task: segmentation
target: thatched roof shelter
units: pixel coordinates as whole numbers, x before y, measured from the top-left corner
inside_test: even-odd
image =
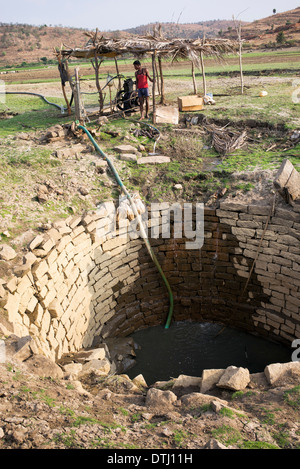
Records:
[[[161,103],[164,104],[164,91],[162,65],[162,59],[167,58],[173,61],[181,59],[185,59],[191,61],[192,65],[192,71],[195,93],[197,93],[196,88],[194,70],[195,66],[202,69],[204,92],[206,94],[205,74],[204,69],[203,56],[215,57],[220,60],[224,55],[237,52],[239,43],[228,39],[215,38],[211,39],[200,38],[194,39],[173,38],[167,39],[161,33],[160,27],[159,30],[145,36],[136,36],[132,35],[122,38],[107,38],[99,34],[98,30],[95,32],[86,32],[85,35],[89,38],[85,46],[81,47],[71,48],[67,46],[61,47],[56,53],[61,68],[65,68],[69,77],[69,81],[75,96],[75,84],[71,81],[68,69],[68,61],[70,58],[91,59],[95,71],[96,85],[99,93],[100,113],[102,112],[103,106],[103,99],[101,86],[99,80],[99,68],[104,58],[114,58],[116,63],[117,73],[119,75],[117,62],[117,58],[129,54],[137,58],[148,56],[152,56],[153,80],[153,109],[155,115],[155,85],[157,72],[156,71],[156,59],[158,60],[159,66]]]
[[[161,36],[157,37],[153,35],[143,36],[130,36],[122,39],[97,37],[97,33],[84,33],[91,38],[84,47],[72,49],[68,47],[61,50],[62,57],[67,59],[71,57],[91,59],[96,56],[101,57],[119,57],[128,54],[139,57],[156,53],[156,57],[170,57],[174,60],[179,58],[188,59],[198,64],[201,51],[205,56],[211,56],[220,58],[226,54],[236,52],[238,44],[234,41],[226,39],[183,39],[181,38],[167,39]]]

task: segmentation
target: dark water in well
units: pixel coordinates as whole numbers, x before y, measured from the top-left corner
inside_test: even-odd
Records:
[[[167,331],[163,326],[151,327],[134,333],[131,336],[140,349],[136,350],[137,358],[136,364],[126,372],[131,379],[141,373],[149,386],[156,381],[173,379],[182,374],[201,377],[203,369],[225,368],[231,365],[244,367],[249,369],[250,373],[262,372],[266,365],[273,363],[284,363],[290,361],[293,350],[281,344],[277,344],[244,332],[211,323],[200,323],[185,321],[173,323]]]

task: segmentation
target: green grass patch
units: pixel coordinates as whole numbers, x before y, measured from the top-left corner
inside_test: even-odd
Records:
[[[284,396],[283,396],[285,403],[286,403],[293,408],[297,410],[299,410],[300,408],[300,385],[299,385],[289,390],[284,392]]]

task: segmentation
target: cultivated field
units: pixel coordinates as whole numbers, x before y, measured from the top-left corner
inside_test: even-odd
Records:
[[[215,104],[197,113],[181,114],[179,126],[158,125],[161,135],[155,151],[172,158],[170,163],[161,165],[138,165],[133,162],[120,161],[113,147],[124,142],[139,147],[143,157],[153,150],[154,140],[145,135],[138,135],[137,129],[146,129],[145,123],[140,127],[138,109],[126,119],[116,114],[108,116],[108,121],[101,128],[96,122],[86,125],[94,131],[100,147],[111,156],[128,190],[140,192],[146,203],[165,200],[202,201],[209,205],[214,204],[220,195],[232,199],[253,199],[271,197],[273,192],[272,180],[283,159],[288,157],[299,170],[299,139],[295,139],[295,130],[300,129],[299,102],[299,49],[277,50],[244,54],[245,92],[241,96],[238,62],[237,57],[228,57],[222,64],[206,58],[207,91],[213,93]],[[119,196],[119,189],[108,169],[99,169],[99,156],[87,141],[77,136],[58,138],[46,144],[41,138],[53,125],[65,126],[73,122],[74,116],[62,115],[59,110],[36,97],[23,95],[6,95],[6,103],[0,103],[2,114],[0,122],[1,149],[0,182],[0,231],[4,242],[22,243],[22,233],[39,227],[53,220],[94,208],[101,200]],[[27,69],[16,68],[17,73],[2,74],[7,91],[35,92],[46,96],[49,101],[64,106],[57,66],[46,68]],[[164,63],[165,85],[167,104],[177,106],[177,97],[193,93],[190,63]],[[228,155],[220,155],[213,145],[209,124],[240,134],[246,130],[247,138],[244,146]],[[80,64],[81,90],[90,93],[96,90],[90,64]],[[132,59],[120,64],[120,72],[127,77],[134,77]],[[114,63],[108,62],[102,65],[101,85],[105,85],[107,73],[114,74]],[[84,94],[83,99],[86,108],[97,108],[97,94]],[[47,197],[42,202],[38,196],[41,185],[47,188]],[[56,150],[72,149],[68,157],[57,157]],[[198,93],[202,93],[202,77],[198,71],[196,75]],[[267,91],[267,97],[258,97],[261,90]],[[106,87],[106,103],[109,108],[109,93]],[[117,91],[115,82],[112,95]],[[70,98],[70,88],[66,91]]]

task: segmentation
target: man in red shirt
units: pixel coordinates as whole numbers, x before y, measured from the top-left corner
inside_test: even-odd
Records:
[[[140,110],[141,116],[140,120],[144,119],[144,102],[147,104],[145,105],[146,111],[145,118],[149,118],[149,93],[148,78],[153,83],[153,79],[149,75],[147,68],[143,68],[140,61],[136,60],[133,64],[136,71],[135,73],[136,81],[136,87],[138,91],[138,95],[140,106]]]

